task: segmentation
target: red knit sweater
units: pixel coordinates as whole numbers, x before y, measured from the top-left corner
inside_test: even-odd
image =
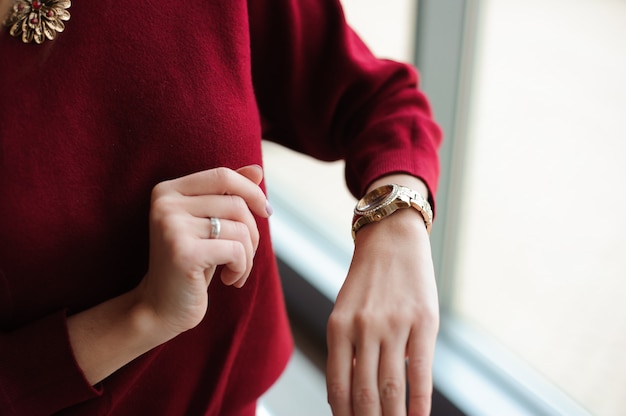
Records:
[[[292,347],[266,220],[258,220],[262,238],[251,277],[243,289],[228,288],[215,278],[210,288],[210,306],[204,321],[197,327],[140,357],[92,388],[76,365],[68,340],[65,317],[134,288],[147,270],[149,197],[152,187],[160,181],[219,166],[235,168],[261,161],[261,138],[265,137],[324,160],[346,158],[349,188],[357,195],[376,177],[393,172],[407,172],[422,178],[434,193],[438,171],[436,149],[441,138],[423,95],[416,88],[416,73],[408,66],[375,59],[345,23],[337,0],[166,0],[144,3],[75,0],[64,33],[42,45],[24,44],[4,31],[0,35],[0,415],[201,415],[254,415],[254,402],[281,373]]]

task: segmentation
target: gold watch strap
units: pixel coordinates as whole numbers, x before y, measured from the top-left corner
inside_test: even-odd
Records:
[[[400,209],[407,208],[415,208],[422,216],[429,235],[432,227],[433,217],[432,209],[428,201],[419,193],[407,187],[402,186],[395,184],[382,186],[385,187],[392,186],[393,190],[386,200],[376,207],[361,212],[358,208],[359,204],[355,207],[352,228],[352,235],[354,240],[356,237],[356,232],[364,226],[371,223],[380,221]],[[379,194],[382,187],[375,189],[367,194]]]

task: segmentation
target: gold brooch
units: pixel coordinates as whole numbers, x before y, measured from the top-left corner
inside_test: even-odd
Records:
[[[70,14],[68,10],[71,5],[71,0],[17,0],[11,8],[8,16],[4,22],[5,26],[10,28],[9,33],[15,37],[21,38],[24,43],[29,43],[34,42],[41,45],[46,39],[50,40],[54,40],[59,32],[63,32],[65,28],[64,21],[70,20]]]

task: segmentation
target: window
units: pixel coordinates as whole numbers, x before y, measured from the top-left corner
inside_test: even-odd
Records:
[[[452,278],[451,313],[494,338],[595,415],[614,415],[626,413],[626,357],[626,306],[624,302],[626,267],[626,193],[621,189],[626,173],[626,125],[623,118],[626,113],[626,25],[626,2],[609,0],[583,1],[552,0],[520,2],[489,0],[482,2],[468,114],[465,161],[457,207],[458,222]]]

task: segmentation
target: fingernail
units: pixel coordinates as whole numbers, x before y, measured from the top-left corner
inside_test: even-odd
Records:
[[[270,203],[269,200],[266,200],[266,211],[268,216],[270,216],[272,215],[274,211],[273,208]]]

